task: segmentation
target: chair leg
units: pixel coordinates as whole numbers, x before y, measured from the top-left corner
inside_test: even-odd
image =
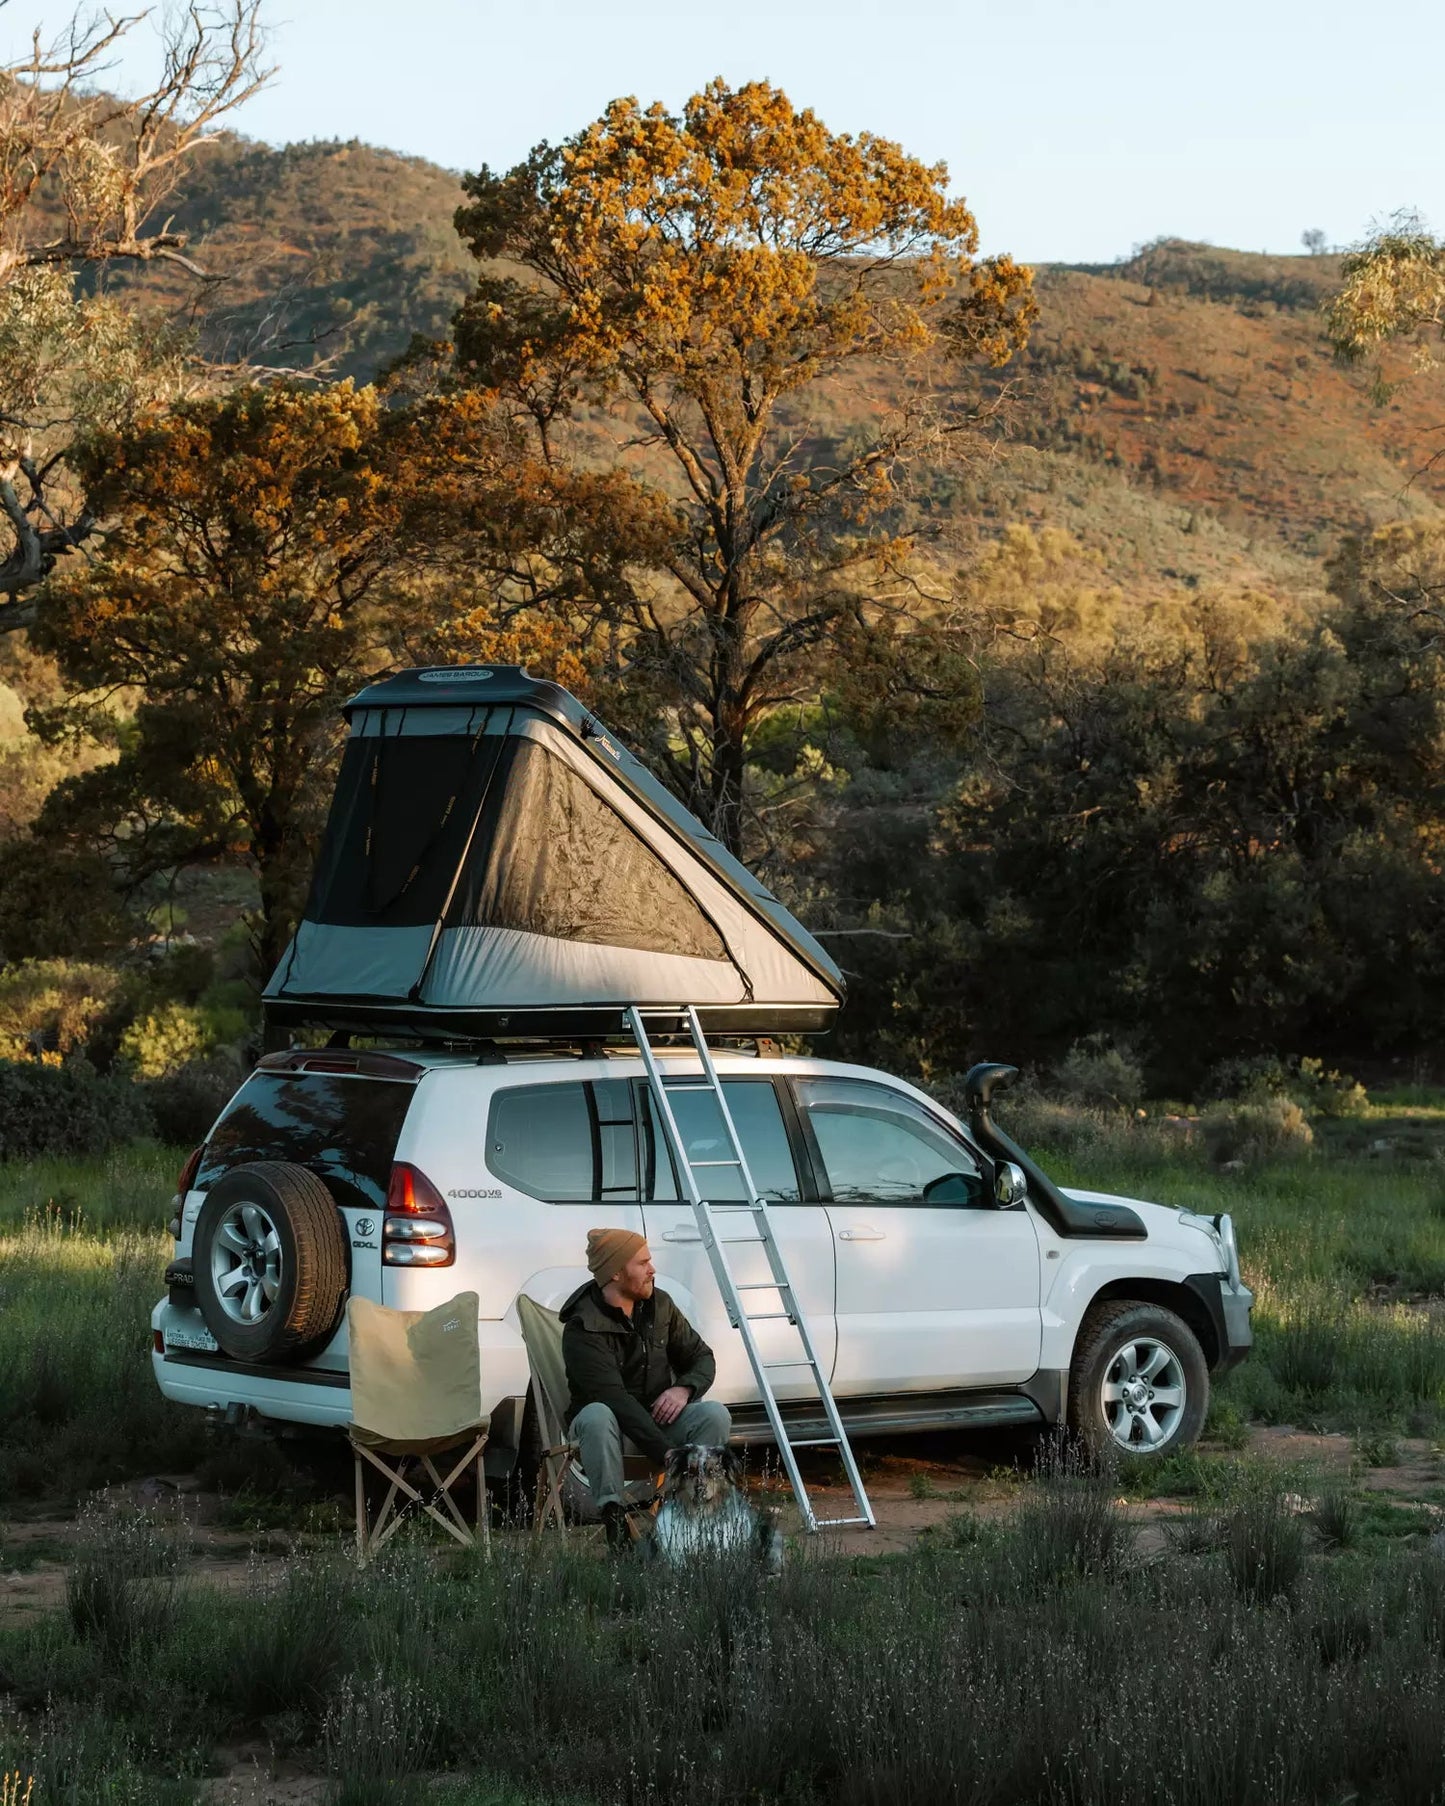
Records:
[[[366,1566],[368,1554],[368,1540],[365,1498],[364,1471],[361,1457],[353,1445],[355,1476],[356,1535],[358,1566]]]
[[[574,1444],[566,1443],[544,1450],[538,1478],[538,1492],[533,1525],[534,1535],[541,1536],[549,1519],[555,1518],[560,1533],[565,1537],[567,1530],[563,1499],[563,1486],[567,1465],[577,1450]]]

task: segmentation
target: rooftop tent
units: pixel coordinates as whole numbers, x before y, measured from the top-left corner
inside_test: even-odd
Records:
[[[420,1035],[597,1035],[620,1028],[623,1006],[696,1007],[710,1032],[782,1032],[827,1027],[844,998],[842,975],[824,951],[758,880],[567,692],[516,667],[449,667],[405,672],[364,689],[344,707],[350,733],[303,921],[264,994],[270,1021]]]

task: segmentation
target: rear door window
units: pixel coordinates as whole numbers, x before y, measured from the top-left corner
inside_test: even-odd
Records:
[[[204,1191],[232,1167],[255,1161],[285,1161],[309,1168],[328,1184],[339,1205],[380,1210],[384,1206],[395,1151],[415,1087],[411,1083],[349,1075],[256,1072],[246,1081],[218,1122],[208,1142],[195,1182]]]
[[[645,1086],[629,1078],[512,1087],[494,1094],[488,1125],[487,1162],[493,1174],[535,1198],[558,1203],[585,1201],[629,1203],[678,1200],[680,1192],[660,1134],[655,1134]],[[769,1079],[724,1080],[724,1090],[756,1182],[770,1201],[797,1201],[800,1187],[776,1092]],[[691,1160],[723,1160],[729,1151],[715,1100],[704,1091],[669,1086],[669,1097]],[[707,1196],[721,1200],[742,1198],[742,1190],[736,1166],[718,1165],[700,1169]]]
[[[770,1080],[724,1080],[723,1091],[755,1185],[768,1202],[796,1203],[800,1197],[798,1178],[776,1091]],[[725,1161],[733,1153],[715,1099],[707,1090],[668,1086],[668,1095],[689,1162]],[[719,1201],[743,1200],[744,1190],[737,1166],[694,1166],[703,1197]],[[671,1161],[663,1157],[657,1160],[655,1200],[676,1200],[681,1196]]]

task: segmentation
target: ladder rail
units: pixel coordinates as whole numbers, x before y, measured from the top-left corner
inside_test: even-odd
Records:
[[[742,1338],[778,1451],[808,1531],[820,1528],[768,1375],[770,1363],[764,1362],[723,1243],[714,1228],[710,1203],[702,1195],[694,1162],[690,1161],[663,1074],[650,1043],[641,1007],[630,1006],[625,1016],[641,1055],[663,1136],[692,1210],[729,1319]],[[763,1314],[770,1318],[786,1316],[798,1334],[806,1359],[781,1365],[809,1368],[830,1430],[861,1517],[823,1522],[860,1522],[872,1527],[876,1521],[832,1393],[771,1227],[766,1204],[759,1194],[695,1008],[684,1011],[689,1033],[703,1069],[703,1086],[715,1099],[735,1159],[703,1164],[736,1166],[750,1203],[741,1207],[754,1213],[760,1234],[746,1243],[765,1247],[773,1282],[763,1289],[778,1290],[784,1312]]]

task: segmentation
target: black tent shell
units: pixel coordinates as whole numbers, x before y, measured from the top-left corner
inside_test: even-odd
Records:
[[[350,732],[303,922],[264,993],[270,1021],[433,1037],[602,1035],[619,1031],[628,1004],[666,1012],[695,1006],[709,1032],[776,1033],[826,1028],[844,999],[843,978],[829,956],[773,895],[566,690],[511,666],[419,668],[370,685],[344,706]]]

